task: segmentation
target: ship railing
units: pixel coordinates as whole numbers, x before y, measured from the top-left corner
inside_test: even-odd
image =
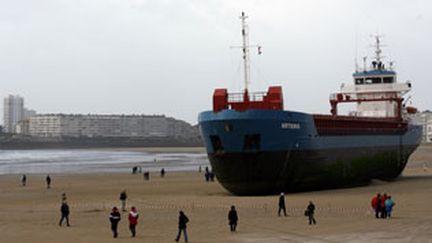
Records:
[[[228,96],[228,102],[231,103],[245,102],[244,97],[245,93],[243,92],[236,92],[234,93],[229,93]],[[265,92],[256,92],[252,93],[248,93],[248,97],[250,102],[259,102],[264,101],[264,97],[265,97],[267,93]]]

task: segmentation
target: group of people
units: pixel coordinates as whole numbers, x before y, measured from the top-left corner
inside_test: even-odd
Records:
[[[118,224],[121,219],[121,215],[117,207],[113,207],[112,211],[111,211],[109,219],[111,224],[111,228],[113,235],[114,239],[118,237]],[[132,206],[130,211],[128,215],[129,229],[133,237],[137,236],[136,235],[136,227],[138,223],[139,214],[138,213],[136,207]]]
[[[21,184],[22,186],[26,186],[27,184],[27,178],[26,174],[23,174],[21,177]],[[51,179],[50,175],[47,175],[45,179],[47,187],[47,189],[50,189],[51,187]]]
[[[305,211],[304,215],[308,217],[310,226],[312,224],[316,224],[316,220],[314,216],[315,210],[315,206],[312,201],[310,201]],[[281,216],[281,212],[283,212],[284,216],[288,216],[286,210],[285,200],[285,196],[283,192],[281,193],[280,194],[278,204],[279,208],[278,209],[278,216]]]
[[[379,193],[371,199],[371,206],[375,213],[375,217],[378,218],[390,218],[391,216],[392,211],[395,204],[391,196],[386,194],[387,193],[382,194],[382,195]]]
[[[204,174],[206,182],[211,182],[209,181],[213,182],[214,180],[215,175],[214,175],[213,171],[210,171],[208,167],[205,167],[205,174]]]

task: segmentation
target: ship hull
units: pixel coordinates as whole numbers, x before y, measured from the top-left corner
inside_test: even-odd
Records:
[[[287,111],[263,111],[255,110],[240,112],[227,110],[216,113],[212,112],[201,113],[199,119],[201,131],[212,168],[219,182],[230,192],[237,195],[249,195],[272,194],[284,191],[303,191],[363,185],[369,183],[371,179],[379,179],[390,180],[399,176],[405,167],[409,157],[419,144],[421,136],[421,127],[409,125],[407,131],[402,134],[395,134],[377,135],[373,134],[332,136],[319,136],[314,123],[313,116],[309,114]]]

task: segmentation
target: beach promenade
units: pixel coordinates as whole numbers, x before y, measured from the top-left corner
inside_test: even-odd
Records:
[[[278,196],[240,197],[231,195],[216,182],[205,182],[203,173],[193,172],[168,172],[163,179],[156,173],[150,174],[150,181],[144,181],[142,175],[120,174],[52,174],[52,189],[46,189],[45,175],[27,175],[27,186],[21,186],[19,175],[0,175],[0,242],[20,242],[33,243],[60,242],[64,243],[93,242],[173,242],[177,232],[178,211],[183,210],[190,219],[188,226],[189,242],[429,242],[432,236],[432,146],[422,146],[413,155],[409,164],[402,177],[392,182],[373,181],[369,186],[353,188],[289,194],[285,195],[288,217],[277,217]],[[136,206],[140,215],[136,238],[131,238],[127,221],[127,213],[123,213],[119,226],[119,238],[113,240],[108,219],[112,206],[120,206],[119,193],[125,189],[128,195],[127,206]],[[378,192],[391,194],[396,204],[392,219],[376,219],[370,209],[370,199]],[[70,217],[71,227],[59,227],[61,195],[65,191],[71,212]],[[231,205],[235,205],[239,215],[238,231],[233,233],[229,231],[227,215]],[[317,207],[316,213],[317,225],[309,226],[307,219],[303,214],[307,204],[311,199]]]

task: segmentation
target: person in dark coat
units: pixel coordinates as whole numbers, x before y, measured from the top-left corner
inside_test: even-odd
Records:
[[[314,217],[315,205],[311,202],[313,201],[310,201],[308,206],[307,207],[306,211],[305,213],[307,217],[308,215],[309,221],[310,226],[312,224],[316,224],[316,221]]]
[[[23,174],[21,178],[21,180],[22,186],[26,186],[26,184],[27,178],[25,174]]]
[[[63,226],[62,225],[64,218],[66,221],[67,228],[68,227],[70,226],[69,221],[69,213],[70,213],[68,204],[65,202],[63,202],[60,209],[61,213],[61,218],[59,222],[59,226]]]
[[[50,189],[51,182],[51,178],[48,174],[46,178],[47,189]]]
[[[228,218],[231,232],[237,231],[236,230],[237,223],[238,221],[238,217],[237,212],[235,208],[235,206],[231,206],[231,209],[228,214]]]
[[[160,176],[163,178],[165,175],[165,170],[163,167],[160,172]]]
[[[113,237],[116,238],[118,237],[118,223],[121,219],[121,217],[120,213],[117,208],[118,207],[113,207],[112,212],[111,211],[109,219],[111,223],[111,229],[113,233]]]
[[[178,233],[176,238],[175,239],[176,242],[178,242],[181,236],[181,233],[183,230],[185,242],[188,242],[188,238],[186,228],[188,227],[186,226],[189,221],[188,217],[185,215],[183,211],[179,211],[178,229]]]
[[[120,198],[122,205],[122,211],[125,212],[126,210],[126,201],[127,197],[126,190],[123,190],[120,194]]]
[[[282,192],[280,195],[279,200],[279,204],[278,202],[279,207],[278,212],[278,216],[280,216],[282,210],[284,214],[284,216],[287,216],[286,210],[285,201],[284,193]]]

